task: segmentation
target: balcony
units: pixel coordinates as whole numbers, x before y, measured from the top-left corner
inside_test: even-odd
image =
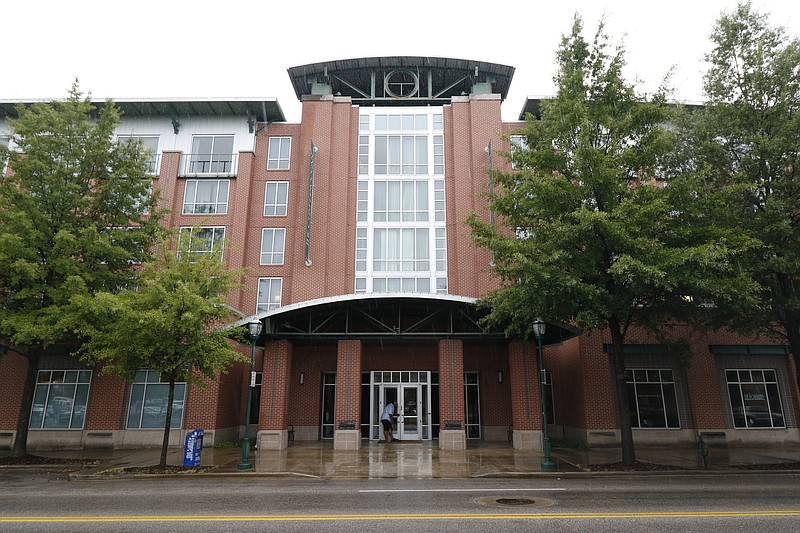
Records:
[[[238,154],[182,154],[178,176],[181,177],[235,177],[238,165]]]

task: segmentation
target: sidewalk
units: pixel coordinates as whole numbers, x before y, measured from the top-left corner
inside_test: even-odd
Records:
[[[240,448],[219,449],[207,448],[202,450],[201,466],[217,466],[209,475],[242,475],[297,476],[327,479],[344,478],[440,478],[517,477],[554,474],[541,472],[541,452],[513,450],[507,443],[474,443],[463,451],[441,451],[435,442],[394,443],[388,444],[368,442],[359,451],[334,451],[330,441],[293,443],[285,450],[251,451],[249,459],[253,469],[241,471],[236,468],[242,457]],[[703,461],[696,448],[670,448],[637,448],[637,459],[641,462],[678,467],[684,472],[747,472],[735,466],[800,462],[800,447],[770,448],[710,448],[708,458],[708,469],[704,468]],[[94,477],[103,471],[115,468],[157,465],[161,450],[154,448],[133,450],[81,450],[42,452],[38,455],[79,459],[91,458],[100,460],[99,466],[73,472],[72,478]],[[555,473],[559,475],[585,473],[583,466],[620,462],[620,448],[600,448],[588,450],[568,448],[554,448],[551,457],[556,465]],[[183,451],[179,448],[170,448],[167,464],[183,465]]]

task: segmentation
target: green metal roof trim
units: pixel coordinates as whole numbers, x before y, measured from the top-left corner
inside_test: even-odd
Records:
[[[788,347],[784,345],[709,345],[710,352],[715,355],[788,355]]]

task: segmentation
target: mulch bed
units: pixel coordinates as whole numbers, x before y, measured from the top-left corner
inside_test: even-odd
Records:
[[[95,459],[61,458],[47,457],[29,454],[21,457],[0,457],[0,465],[9,466],[34,466],[38,465],[47,466],[70,465],[79,465],[90,466],[99,464],[99,460]]]
[[[743,470],[800,470],[800,462],[786,462],[782,463],[762,464],[753,464],[731,465],[732,468]]]
[[[681,471],[686,469],[675,466],[636,461],[635,463],[628,465],[621,462],[585,465],[575,465],[587,471],[598,472],[641,472],[664,471]]]
[[[132,467],[123,467],[110,469],[97,472],[97,474],[104,475],[120,475],[143,474],[192,474],[208,472],[214,470],[216,466],[198,466],[190,467],[178,465],[167,465],[163,468],[157,465],[152,466]]]

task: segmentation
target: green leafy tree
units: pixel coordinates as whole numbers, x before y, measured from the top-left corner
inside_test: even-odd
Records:
[[[147,369],[158,372],[169,385],[169,389],[159,467],[163,469],[166,465],[176,381],[202,386],[206,379],[213,380],[233,362],[250,360],[237,350],[228,337],[236,333],[221,328],[232,318],[231,308],[226,305],[226,293],[238,286],[237,279],[243,274],[235,270],[227,270],[218,253],[194,254],[187,252],[185,241],[179,254],[171,246],[162,246],[155,261],[145,264],[139,274],[137,287],[116,292],[103,292],[90,296],[82,295],[73,299],[76,311],[70,316],[79,317],[76,328],[87,340],[81,351],[88,361],[102,363],[103,370],[132,381],[138,370]]]
[[[28,425],[35,387],[39,356],[50,347],[60,345],[70,351],[79,347],[80,337],[58,325],[70,312],[70,299],[75,296],[115,290],[133,280],[135,263],[147,259],[147,251],[160,231],[157,198],[149,193],[152,181],[146,172],[148,155],[136,144],[116,144],[113,131],[120,121],[120,111],[110,101],[98,108],[82,96],[75,82],[66,100],[16,107],[18,118],[9,120],[16,149],[11,152],[1,146],[0,161],[8,158],[10,174],[0,179],[0,347],[27,357],[28,365],[20,416],[11,455],[22,456],[27,454]]]
[[[732,292],[742,292],[753,285],[742,279],[740,287],[727,281],[737,276],[730,262],[732,251],[710,232],[701,237],[685,221],[697,213],[691,188],[671,172],[670,159],[677,138],[666,125],[671,119],[665,88],[648,99],[640,95],[623,79],[624,49],[618,46],[611,54],[601,21],[593,43],[583,40],[581,19],[576,16],[571,33],[563,38],[557,53],[556,97],[543,103],[540,117],[528,116],[523,132],[526,145],[511,152],[516,171],[494,174],[496,186],[490,200],[500,222],[496,229],[475,214],[469,219],[476,242],[494,252],[495,272],[503,281],[502,287],[481,301],[490,308],[489,321],[507,325],[508,332],[527,337],[536,318],[572,323],[586,329],[606,328],[613,343],[608,355],[613,372],[617,419],[621,433],[623,463],[636,462],[626,384],[626,369],[623,348],[628,331],[635,326],[648,328],[668,340],[670,332],[664,327],[672,316],[685,317],[699,306],[687,294],[729,298]],[[662,185],[669,178],[671,187]]]
[[[760,285],[758,306],[718,307],[718,319],[731,322],[744,331],[761,331],[786,340],[796,365],[800,368],[800,176],[800,40],[788,37],[783,27],[771,25],[768,16],[755,12],[748,1],[718,18],[711,35],[714,48],[706,58],[709,65],[704,84],[707,100],[703,109],[695,113],[692,143],[696,165],[707,181],[708,195],[720,209],[710,210],[706,222],[729,227],[759,240],[760,245],[744,266]]]

